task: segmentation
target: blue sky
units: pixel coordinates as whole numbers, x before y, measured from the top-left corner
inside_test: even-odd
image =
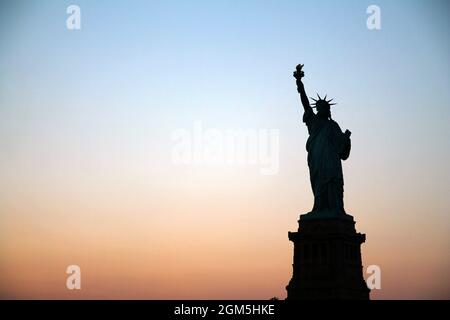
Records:
[[[135,141],[144,136],[160,142],[158,155],[167,149],[167,132],[176,128],[190,126],[194,120],[202,120],[211,127],[268,127],[281,128],[285,143],[302,143],[301,112],[291,72],[297,63],[306,63],[306,88],[310,96],[317,92],[334,97],[339,104],[333,110],[334,117],[345,122],[340,126],[362,133],[353,137],[360,138],[365,147],[383,153],[404,150],[393,155],[394,159],[415,170],[427,161],[436,162],[430,168],[443,171],[450,156],[447,148],[449,108],[448,20],[445,12],[449,5],[442,1],[406,1],[400,2],[380,1],[383,29],[370,32],[366,27],[366,9],[370,2],[358,1],[345,1],[339,4],[334,1],[149,1],[78,1],[82,14],[82,31],[69,31],[65,27],[67,1],[14,2],[5,2],[1,20],[3,39],[0,49],[2,132],[6,143],[15,144],[14,121],[23,116],[28,124],[18,129],[19,136],[25,128],[38,140],[43,133],[38,129],[46,127],[50,134],[64,137],[73,143],[82,143],[77,136],[116,133],[126,141]],[[412,159],[421,159],[420,164],[402,159],[405,153]]]

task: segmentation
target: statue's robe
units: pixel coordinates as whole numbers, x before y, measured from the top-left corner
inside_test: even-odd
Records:
[[[338,215],[345,214],[343,199],[343,187],[344,183],[342,169],[341,160],[345,160],[349,157],[351,147],[350,138],[343,133],[337,123],[331,119],[326,119],[318,117],[310,108],[304,112],[303,120],[307,126],[309,134],[306,146],[308,154],[308,164],[310,171],[310,178],[315,200],[312,212],[330,215]]]

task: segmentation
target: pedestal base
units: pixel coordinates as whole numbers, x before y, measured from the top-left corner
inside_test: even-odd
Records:
[[[348,299],[369,300],[369,291],[363,276],[360,245],[365,242],[365,235],[356,232],[353,217],[348,215],[337,218],[315,218],[310,215],[302,215],[299,221],[299,228],[297,232],[289,232],[289,238],[294,244],[294,252],[293,275],[287,287],[287,300],[320,299]]]

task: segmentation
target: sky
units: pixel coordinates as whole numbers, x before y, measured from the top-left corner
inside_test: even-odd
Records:
[[[291,271],[293,249],[286,232],[296,230],[298,217],[312,209],[313,198],[310,185],[305,146],[308,137],[292,73],[299,62],[305,64],[305,85],[308,95],[327,94],[338,103],[332,110],[333,119],[352,132],[352,154],[343,164],[346,211],[355,217],[357,230],[368,237],[362,248],[364,271],[371,265],[381,266],[381,289],[370,292],[373,299],[450,299],[450,206],[449,89],[450,80],[449,5],[447,1],[105,1],[0,1],[0,299],[254,299],[285,298]],[[233,129],[255,132],[277,132],[276,167],[274,174],[262,174],[258,164],[177,163],[174,159],[175,132],[193,133],[198,126],[223,133]],[[66,289],[66,267],[78,264],[82,274],[82,290]],[[73,3],[81,8],[81,30],[68,30],[66,8]],[[368,30],[366,8],[373,3],[381,8],[381,30]]]

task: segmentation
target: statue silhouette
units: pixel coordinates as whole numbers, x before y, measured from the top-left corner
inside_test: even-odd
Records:
[[[368,300],[370,291],[363,277],[362,266],[361,245],[366,241],[366,235],[356,232],[354,217],[345,212],[343,200],[343,187],[344,183],[341,160],[345,160],[349,157],[351,145],[350,138],[351,133],[347,129],[344,134],[337,123],[331,119],[331,101],[318,95],[311,107],[301,79],[304,78],[303,65],[298,65],[294,74],[304,110],[303,120],[308,128],[309,135],[306,147],[308,154],[308,164],[310,172],[310,179],[314,197],[314,205],[312,211],[306,214],[300,214],[297,232],[288,232],[288,239],[294,243],[293,268],[292,278],[287,286],[287,300],[322,299],[349,299]],[[313,106],[318,111],[313,113]]]
[[[308,164],[310,172],[310,179],[314,197],[314,205],[312,211],[306,215],[313,218],[336,217],[341,217],[346,216],[343,201],[343,187],[344,183],[342,169],[341,160],[345,160],[349,157],[351,145],[350,137],[351,133],[348,129],[343,133],[337,123],[331,119],[330,107],[333,105],[332,100],[326,100],[326,95],[323,99],[317,94],[318,99],[311,98],[314,102],[311,107],[301,79],[304,77],[303,66],[299,64],[296,68],[294,74],[304,110],[303,119],[308,129],[309,137],[307,141],[306,147],[308,154]],[[313,113],[313,107],[317,109],[317,113]]]

